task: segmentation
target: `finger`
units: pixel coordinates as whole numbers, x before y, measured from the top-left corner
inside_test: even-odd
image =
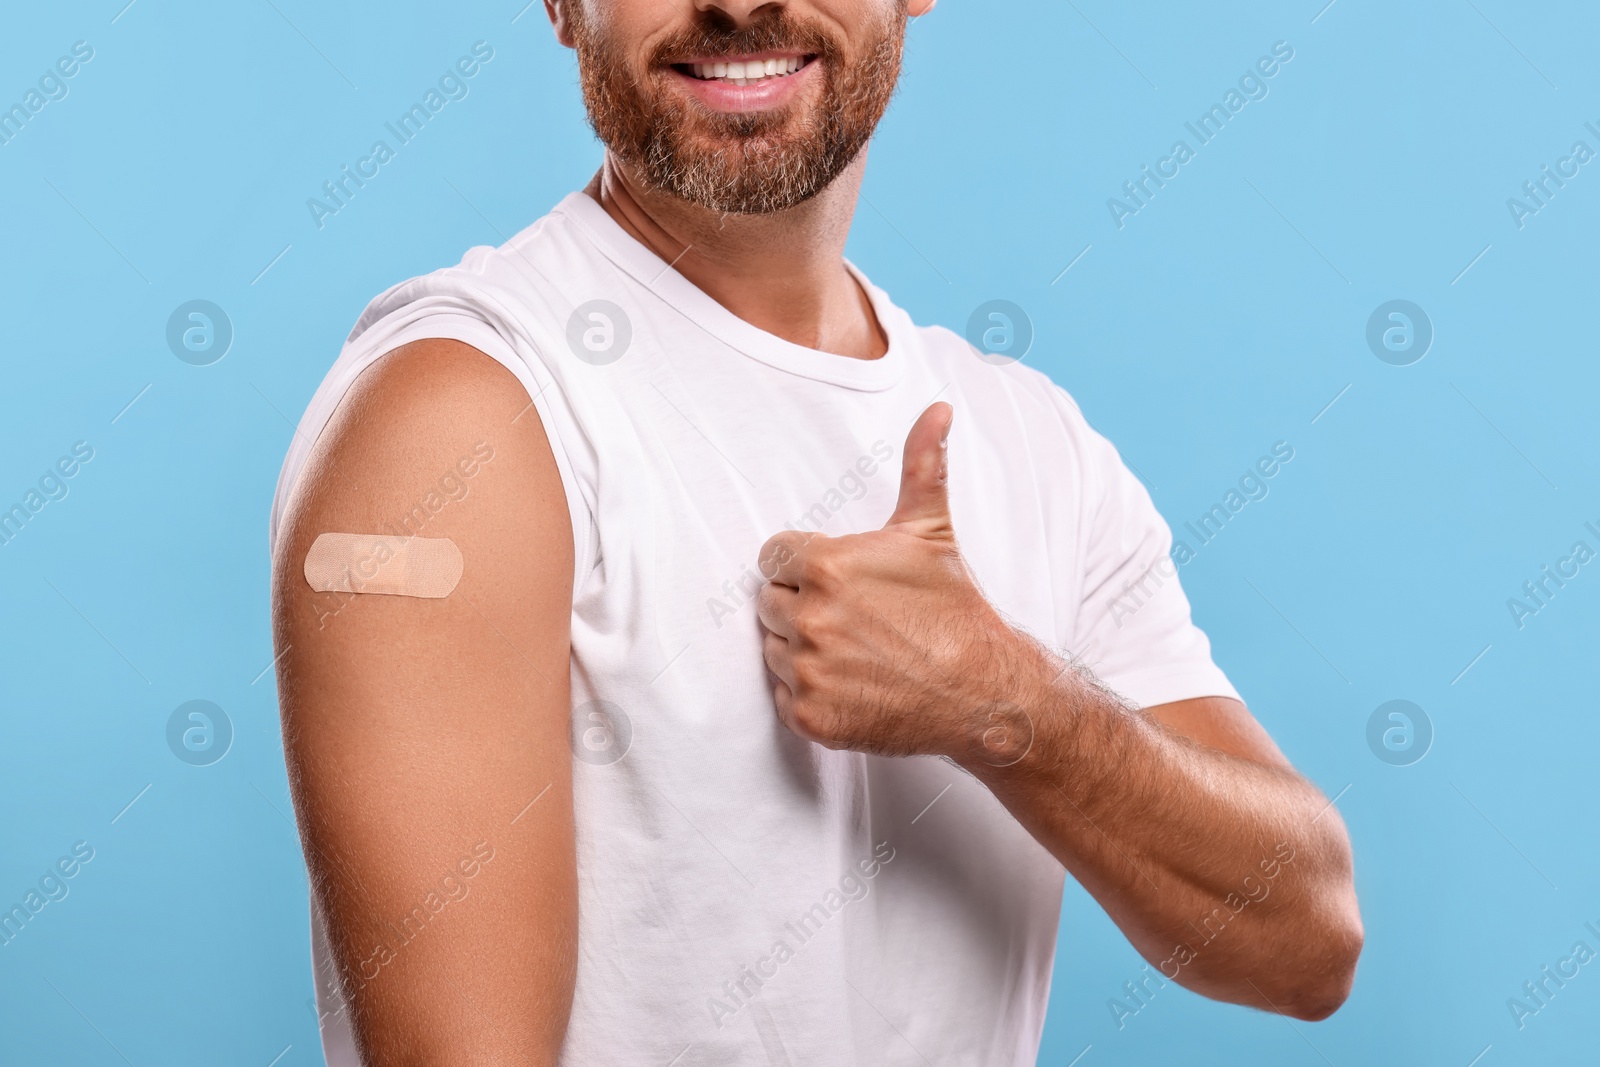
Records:
[[[792,690],[788,684],[780,679],[775,681],[773,685],[773,695],[775,709],[780,722],[787,728],[793,730],[790,720],[789,711],[792,701]]]
[[[792,689],[795,683],[790,644],[785,638],[770,632],[763,634],[763,658],[769,671]]]
[[[798,634],[793,621],[798,602],[799,594],[797,590],[787,585],[768,583],[761,587],[757,597],[758,617],[767,630],[787,639],[794,639]]]
[[[823,535],[786,530],[772,536],[763,546],[758,556],[758,566],[761,574],[767,581],[799,589],[803,555],[808,544]]]
[[[780,723],[798,738],[833,749],[844,747],[839,742],[813,735],[795,719],[796,699],[790,684],[778,679],[773,686],[774,706]]]
[[[896,526],[930,539],[954,540],[947,491],[948,463],[948,434],[953,421],[953,409],[948,403],[938,402],[926,409],[910,429],[904,447],[901,485],[897,505],[886,526]]]

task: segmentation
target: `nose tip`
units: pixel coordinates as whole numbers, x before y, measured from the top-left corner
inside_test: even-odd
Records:
[[[703,0],[695,0],[696,10],[703,14],[721,17],[737,26],[746,25],[783,10],[787,5],[787,0]]]

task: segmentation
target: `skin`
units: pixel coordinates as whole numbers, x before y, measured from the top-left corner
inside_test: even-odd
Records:
[[[520,384],[497,363],[461,342],[432,339],[392,351],[358,378],[316,446],[284,515],[273,566],[273,614],[286,758],[317,908],[327,928],[364,1064],[555,1064],[572,1007],[578,924],[571,775],[569,670],[573,551],[568,508],[546,435]],[[981,596],[962,561],[944,498],[943,438],[953,413],[936,403],[909,435],[899,508],[885,529],[836,538],[778,534],[763,548],[760,611],[778,715],[796,733],[820,744],[888,755],[944,755],[974,773],[1098,900],[1142,954],[1175,980],[1206,995],[1310,1019],[1326,1017],[1347,997],[1362,939],[1347,838],[1337,811],[1292,768],[1242,703],[1210,697],[1135,711],[1009,624]],[[865,153],[814,199],[771,216],[723,215],[659,194],[610,154],[588,190],[624,229],[740,318],[796,344],[860,359],[880,358],[888,342],[841,257],[865,166]],[[305,556],[319,532],[373,532],[398,521],[483,441],[495,452],[420,532],[455,541],[468,565],[456,591],[446,599],[313,592],[302,575]],[[889,0],[589,0],[588,19],[624,41],[641,74],[656,42],[705,11],[739,24],[781,8],[823,23],[840,38],[889,8]],[[466,895],[448,900],[409,941],[394,931],[451,874]],[[558,40],[572,44],[568,0],[546,0]],[[466,878],[459,863],[483,846],[493,855]],[[1213,941],[1200,934],[1220,906],[1229,920]],[[1262,862],[1289,849],[1269,880]],[[1193,947],[1192,958],[1171,962],[1180,942]],[[909,15],[927,14],[933,0],[914,0]]]
[[[947,756],[977,777],[1098,901],[1142,955],[1171,979],[1206,996],[1311,1020],[1327,1018],[1347,999],[1363,939],[1347,835],[1336,811],[1289,763],[1242,703],[1225,697],[1198,698],[1135,710],[1005,619],[983,598],[962,558],[948,510],[945,442],[954,413],[940,402],[927,410],[908,434],[899,504],[883,529],[840,538],[781,531],[764,545],[759,565],[770,579],[757,599],[778,716],[794,732],[823,746],[891,756]]]
[[[521,385],[501,365],[458,341],[423,341],[393,351],[360,376],[317,445],[282,522],[274,564],[273,609],[285,751],[316,904],[326,923],[365,1064],[553,1064],[565,1032],[575,976],[577,912],[568,718],[572,540],[565,498],[548,441]],[[421,536],[454,540],[467,563],[457,590],[444,599],[314,592],[303,576],[304,558],[319,532],[384,532],[453,473],[468,490],[425,521]],[[408,944],[395,929],[453,871],[467,894],[444,905]],[[481,441],[494,449],[493,458],[464,479],[457,465]],[[470,879],[457,866],[480,841],[494,852]],[[380,943],[392,946],[393,959],[373,956]]]
[[[747,322],[790,342],[829,353],[868,359],[882,357],[889,345],[860,286],[844,267],[844,250],[865,170],[867,152],[862,152],[843,174],[817,196],[789,210],[768,215],[722,215],[645,187],[610,152],[587,190],[624,229],[707,294]],[[629,41],[634,75],[645,77],[656,45],[684,24],[686,13],[714,10],[741,24],[779,7],[820,22],[848,46],[853,28],[891,6],[884,0],[818,0],[760,3],[713,0],[589,0],[589,19]],[[573,46],[568,0],[547,0],[546,6],[559,41]],[[915,18],[933,10],[936,0],[912,0],[907,13]]]

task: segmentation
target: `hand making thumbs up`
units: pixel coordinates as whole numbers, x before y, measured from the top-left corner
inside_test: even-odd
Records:
[[[947,492],[947,442],[954,410],[942,401],[924,411],[907,435],[898,505],[882,530],[837,537],[786,531],[768,539],[760,554],[761,573],[768,579],[758,599],[765,663],[775,678],[774,699],[780,719],[798,735],[828,747],[892,755],[939,754],[959,758],[992,741],[992,708],[1015,676],[1007,664],[1029,656],[1028,639],[1011,628],[976,587],[957,547]]]

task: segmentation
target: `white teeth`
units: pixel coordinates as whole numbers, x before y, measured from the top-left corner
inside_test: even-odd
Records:
[[[755,84],[767,78],[785,77],[798,71],[805,65],[801,57],[786,57],[773,59],[738,62],[698,63],[690,65],[690,69],[696,77],[705,80],[724,80],[740,86]]]

